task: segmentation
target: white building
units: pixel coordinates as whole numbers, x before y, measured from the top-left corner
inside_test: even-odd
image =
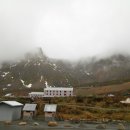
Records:
[[[63,87],[65,88],[61,87],[46,87],[48,88],[44,88],[44,97],[66,97],[73,96],[73,88],[67,88]]]
[[[40,98],[44,97],[44,92],[31,92],[30,94],[29,92],[29,97],[32,98]]]

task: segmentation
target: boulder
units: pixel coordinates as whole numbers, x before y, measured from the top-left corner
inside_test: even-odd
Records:
[[[19,125],[27,125],[27,122],[20,122]]]
[[[4,123],[7,125],[11,125],[11,121],[5,121]]]
[[[48,126],[54,127],[52,126],[58,126],[58,123],[54,121],[50,121],[48,122]]]
[[[106,129],[106,125],[104,124],[100,124],[96,126],[96,129]]]
[[[125,130],[126,129],[125,126],[121,123],[119,123],[118,126],[118,130]]]
[[[32,123],[36,126],[39,126],[39,123],[37,122]]]

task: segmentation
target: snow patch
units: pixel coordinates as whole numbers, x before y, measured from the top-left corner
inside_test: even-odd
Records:
[[[28,60],[26,64],[23,66],[26,67],[30,62],[30,60]]]
[[[20,82],[21,81],[23,85],[25,85],[23,80],[21,78]]]
[[[32,86],[31,82],[30,84],[26,85],[27,88],[31,88]]]
[[[45,81],[45,84],[46,88],[51,87],[49,86],[47,81]]]
[[[12,93],[9,93],[5,95],[5,97],[9,97],[12,96]]]
[[[34,63],[34,66],[40,66],[42,64],[38,63]]]
[[[8,87],[13,86],[11,84],[7,84]]]
[[[8,74],[10,73],[8,72],[3,72],[4,74],[0,76],[4,77]]]
[[[54,66],[53,70],[56,70],[57,68],[56,64],[53,64],[53,68]]]
[[[69,81],[66,77],[67,84]]]
[[[85,74],[89,76],[91,74],[89,72],[85,71]]]
[[[41,76],[40,81],[41,83],[43,79],[43,76]]]
[[[32,86],[32,84],[31,83],[27,85],[25,84],[25,80],[24,82],[21,78],[20,81],[22,82],[23,86],[28,87],[26,88],[31,88]]]
[[[8,89],[6,88],[1,89],[4,91]]]
[[[11,65],[10,68],[15,67],[17,65],[15,64],[13,65]]]

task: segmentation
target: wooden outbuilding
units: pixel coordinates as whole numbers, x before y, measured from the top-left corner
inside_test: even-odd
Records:
[[[56,117],[56,114],[57,104],[45,104],[44,110],[45,116],[45,121],[54,121]]]
[[[31,119],[36,116],[37,112],[37,104],[25,104],[23,108],[23,118],[26,119]]]

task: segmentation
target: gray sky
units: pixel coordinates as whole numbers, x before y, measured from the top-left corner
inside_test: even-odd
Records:
[[[85,57],[98,55],[100,56],[109,55],[115,53],[130,53],[130,0],[0,0],[0,60],[7,59],[11,59],[17,57],[26,52],[38,46],[41,46],[46,54],[50,57],[55,58],[59,58],[76,59],[81,57]]]

